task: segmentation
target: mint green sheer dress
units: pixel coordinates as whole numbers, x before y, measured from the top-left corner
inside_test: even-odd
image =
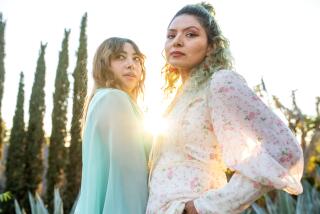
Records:
[[[88,108],[87,117],[84,131],[82,153],[82,161],[83,165],[82,172],[81,190],[75,212],[77,214],[144,214],[146,209],[148,195],[147,176],[148,178],[147,163],[147,159],[149,147],[144,136],[142,122],[142,116],[137,106],[133,103],[128,95],[123,91],[115,89],[98,89],[91,102]]]

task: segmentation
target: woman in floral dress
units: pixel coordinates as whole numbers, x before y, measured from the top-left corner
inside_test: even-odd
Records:
[[[177,88],[175,97],[166,112],[165,117],[168,122],[168,131],[157,138],[152,150],[150,166],[150,189],[147,210],[147,214],[162,213],[169,214],[178,213],[240,213],[263,194],[273,189],[281,189],[291,194],[300,194],[302,190],[301,179],[303,171],[303,156],[301,148],[295,137],[286,125],[255,94],[247,85],[243,77],[232,70],[232,60],[229,50],[229,43],[222,34],[215,20],[213,7],[209,4],[202,3],[184,6],[173,18],[168,27],[167,38],[165,45],[165,52],[167,63],[164,70],[167,85],[166,90],[170,92]],[[228,183],[225,172],[227,168],[232,169],[234,173]]]

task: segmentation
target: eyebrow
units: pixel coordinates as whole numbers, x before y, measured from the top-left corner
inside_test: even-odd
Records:
[[[118,54],[126,54],[127,56],[128,52],[122,50],[117,53]],[[136,52],[134,52],[133,55],[135,56],[139,56],[140,58],[140,55]]]
[[[199,28],[195,26],[190,26],[183,29],[183,31],[184,31],[194,28],[197,30],[199,30]],[[177,30],[173,28],[169,28],[168,31],[177,31]]]

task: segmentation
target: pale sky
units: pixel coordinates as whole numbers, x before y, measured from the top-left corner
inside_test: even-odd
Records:
[[[28,111],[30,95],[40,47],[40,42],[48,43],[45,56],[46,64],[46,105],[45,124],[46,134],[50,135],[51,127],[52,99],[59,52],[64,34],[64,28],[71,29],[69,40],[69,50],[70,62],[68,71],[72,86],[73,79],[71,75],[75,67],[76,58],[75,54],[78,48],[80,24],[83,13],[88,12],[88,24],[87,28],[88,44],[88,63],[89,79],[91,79],[92,58],[98,45],[108,37],[117,36],[130,38],[135,41],[147,57],[146,65],[147,71],[145,102],[151,112],[158,112],[161,105],[161,80],[160,71],[164,61],[162,53],[166,35],[166,29],[169,22],[176,11],[186,4],[200,2],[188,0],[163,0],[159,1],[143,0],[102,1],[98,0],[57,0],[53,1],[43,0],[0,0],[0,10],[6,23],[5,39],[6,47],[5,70],[6,68],[2,116],[10,129],[15,109],[19,78],[19,74],[22,70],[25,75],[25,122],[28,123]],[[291,106],[291,90],[297,89],[297,101],[304,113],[315,115],[315,97],[320,95],[320,0],[212,0],[208,0],[216,8],[216,18],[224,35],[230,40],[230,47],[236,63],[236,71],[243,75],[250,87],[258,84],[262,76],[270,93],[279,97],[284,104]],[[71,113],[72,101],[70,97],[69,106],[69,116]]]

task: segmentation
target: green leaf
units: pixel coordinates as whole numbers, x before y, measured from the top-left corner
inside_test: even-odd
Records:
[[[255,203],[254,204],[253,202],[252,207],[256,214],[266,214],[268,213],[264,210],[266,209],[264,209]]]
[[[277,209],[276,204],[273,203],[270,197],[266,194],[264,196],[266,202],[266,206],[267,208],[268,214],[277,214]]]
[[[55,188],[54,193],[54,214],[63,214],[63,203],[59,193],[59,189]]]
[[[294,199],[287,193],[279,190],[278,192],[277,190],[277,201],[278,213],[281,214],[286,214],[293,213],[295,212],[294,208],[295,210],[296,203]]]
[[[6,202],[10,200],[11,198],[12,200],[12,196],[11,192],[7,191],[8,192],[1,193],[0,196],[0,201],[2,202]]]
[[[42,200],[38,194],[36,192],[36,207],[37,213],[35,214],[49,214],[48,211],[45,206]]]
[[[22,211],[17,200],[16,199],[14,200],[15,214],[22,214]]]
[[[36,203],[34,198],[30,192],[28,192],[29,204],[30,204],[31,212],[33,214],[37,214],[36,211]]]

